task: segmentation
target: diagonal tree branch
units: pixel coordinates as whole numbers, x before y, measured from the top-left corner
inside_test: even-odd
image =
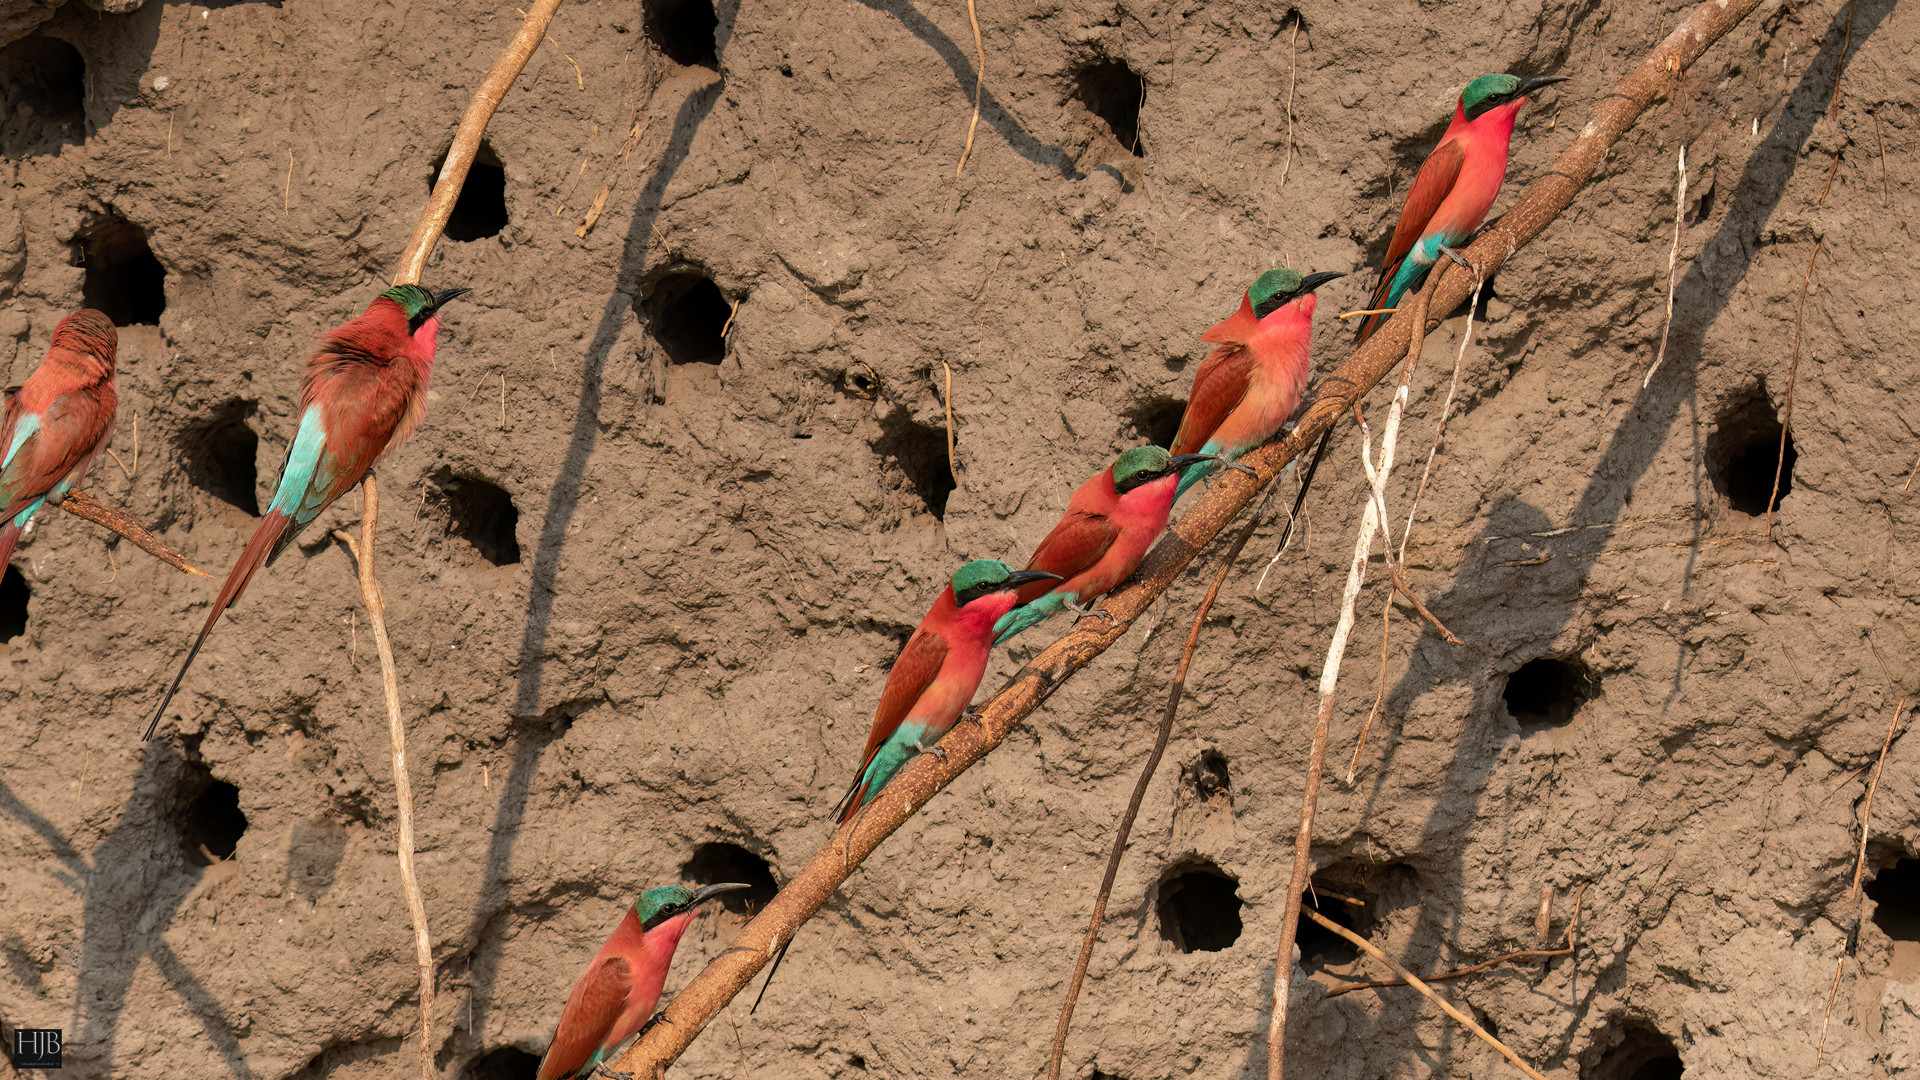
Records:
[[[979,711],[977,723],[959,724],[942,739],[945,761],[926,754],[906,766],[856,820],[843,827],[740,932],[736,944],[711,962],[665,1009],[666,1022],[655,1025],[610,1067],[650,1079],[672,1062],[878,845],[949,782],[999,744],[1065,680],[1117,642],[1139,615],[1175,581],[1199,550],[1247,506],[1261,489],[1405,357],[1412,315],[1394,316],[1321,385],[1289,436],[1241,458],[1256,475],[1226,471],[1150,554],[1135,579],[1102,602],[1114,620],[1086,619],[1036,657]],[[1614,144],[1705,50],[1757,8],[1761,0],[1707,0],[1595,105],[1592,117],[1544,175],[1528,187],[1512,210],[1464,252],[1485,277],[1544,229],[1570,204]],[[1437,265],[1432,310],[1447,313],[1469,297],[1475,275],[1444,262]]]

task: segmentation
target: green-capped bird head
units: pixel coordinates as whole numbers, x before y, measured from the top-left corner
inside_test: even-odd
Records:
[[[749,889],[749,885],[741,883],[719,883],[705,886],[695,891],[681,886],[664,886],[647,890],[634,902],[634,909],[644,931],[650,930],[675,917],[692,911],[706,901],[725,893]]]
[[[405,284],[391,288],[380,294],[381,298],[389,300],[400,306],[408,318],[410,334],[419,330],[422,325],[436,314],[439,308],[447,302],[472,290],[465,288],[457,288],[433,293],[416,284]]]
[[[1122,495],[1144,485],[1179,473],[1188,465],[1212,458],[1207,454],[1171,455],[1166,449],[1156,446],[1145,446],[1131,449],[1120,455],[1112,465],[1112,475],[1116,494]]]
[[[1011,571],[1003,562],[992,558],[968,562],[955,571],[950,581],[957,606],[963,607],[976,600],[996,593],[1017,591],[1023,585],[1042,580],[1061,580],[1060,575],[1034,570]]]
[[[1310,294],[1322,284],[1346,276],[1343,272],[1315,272],[1304,276],[1292,269],[1276,268],[1264,272],[1249,289],[1247,296],[1256,317],[1262,318],[1295,300]]]
[[[1534,89],[1567,80],[1569,76],[1542,76],[1522,77],[1501,73],[1482,75],[1469,83],[1460,96],[1461,106],[1468,120],[1474,120],[1488,112],[1505,105],[1521,103]]]

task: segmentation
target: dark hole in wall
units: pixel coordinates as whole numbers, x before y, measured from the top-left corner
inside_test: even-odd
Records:
[[[31,591],[22,574],[9,563],[0,574],[0,642],[11,641],[24,634],[27,624]]]
[[[716,32],[718,23],[713,0],[646,0],[643,6],[645,31],[667,57],[678,64],[718,69]]]
[[[189,480],[193,485],[256,518],[261,514],[257,495],[258,437],[247,421],[256,412],[257,402],[230,399],[216,407],[207,418],[188,428],[183,439],[183,455]]]
[[[463,1080],[536,1080],[541,1058],[516,1046],[501,1046],[471,1061],[461,1073]]]
[[[1218,951],[1228,948],[1237,940],[1243,929],[1241,910],[1244,903],[1237,895],[1237,881],[1209,862],[1186,863],[1165,874],[1156,890],[1155,906],[1161,936],[1181,952]]]
[[[1864,893],[1876,903],[1873,920],[1891,940],[1913,942],[1920,941],[1920,859],[1905,858],[1878,872],[1864,888]]]
[[[866,1059],[861,1055],[855,1054],[849,1056],[847,1063],[849,1067],[863,1071],[867,1070],[867,1064]]]
[[[1777,465],[1780,470],[1780,487],[1771,504],[1776,511],[1791,491],[1797,454],[1791,434],[1787,433],[1784,461],[1780,461],[1781,426],[1763,385],[1743,400],[1724,410],[1707,440],[1705,456],[1709,478],[1715,490],[1727,498],[1732,510],[1757,517],[1767,512]]]
[[[1178,399],[1156,398],[1136,405],[1125,414],[1133,434],[1141,443],[1170,448],[1181,423],[1187,403]]]
[[[732,307],[714,281],[702,274],[683,271],[667,274],[654,284],[643,301],[649,332],[664,350],[671,363],[720,363],[725,354],[724,331],[732,314]]]
[[[926,510],[938,519],[943,519],[950,496],[956,487],[948,455],[945,430],[916,423],[904,409],[893,411],[882,423],[882,438],[872,445],[875,452],[897,464],[904,473],[909,487],[921,500]]]
[[[1578,661],[1554,657],[1541,657],[1527,662],[1508,676],[1502,695],[1507,712],[1518,722],[1523,732],[1562,726],[1571,721],[1582,706],[1596,696],[1592,676]]]
[[[0,155],[12,158],[56,151],[60,145],[80,143],[85,139],[85,62],[76,48],[67,42],[35,32],[0,49]]]
[[[1302,910],[1296,929],[1296,945],[1299,950],[1302,966],[1310,969],[1347,965],[1359,959],[1360,951],[1343,938],[1308,917],[1307,910],[1313,910],[1345,928],[1361,934],[1362,930],[1349,906],[1324,893],[1317,894],[1311,890],[1303,895]]]
[[[1601,1056],[1595,1065],[1581,1072],[1582,1080],[1677,1080],[1684,1075],[1684,1065],[1672,1040],[1645,1024],[1632,1022],[1621,1030],[1621,1041]]]
[[[85,306],[99,309],[118,326],[157,325],[166,305],[164,286],[166,271],[151,250],[145,229],[111,212],[87,226],[72,242],[72,265],[83,267],[82,299]]]
[[[701,885],[734,882],[752,886],[747,890],[724,894],[716,901],[728,911],[740,915],[751,915],[760,911],[777,893],[778,887],[767,861],[742,846],[724,842],[710,842],[700,846],[681,870],[683,879]]]
[[[441,468],[435,475],[433,481],[448,510],[448,530],[471,545],[479,554],[495,567],[521,563],[522,555],[517,539],[518,511],[509,493],[489,481],[472,476],[456,475],[449,469]]]
[[[1106,1071],[1096,1066],[1088,1080],[1126,1080],[1126,1078],[1119,1074]]]
[[[1231,799],[1231,777],[1227,758],[1217,750],[1207,750],[1187,768],[1187,777],[1197,797],[1203,801],[1215,799]]]
[[[1119,143],[1137,157],[1145,157],[1145,150],[1140,137],[1139,120],[1145,92],[1145,80],[1123,61],[1112,59],[1099,59],[1075,71],[1073,97],[1107,125]]]
[[[238,789],[232,784],[212,778],[210,770],[204,763],[190,764],[183,791],[186,796],[179,828],[182,849],[190,862],[197,866],[205,866],[231,857],[247,827],[247,820],[240,809]]]
[[[468,242],[498,235],[510,221],[505,202],[506,179],[502,161],[487,142],[483,141],[478,148],[444,231],[445,239]],[[429,193],[438,178],[448,156],[444,152],[434,163],[428,178]]]

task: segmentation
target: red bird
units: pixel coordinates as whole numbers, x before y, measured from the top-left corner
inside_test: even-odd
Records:
[[[1171,455],[1162,448],[1151,446],[1127,450],[1111,466],[1082,485],[1071,498],[1067,510],[1030,559],[1028,569],[1056,574],[1065,580],[1050,588],[1044,582],[1023,586],[1018,597],[1023,605],[1007,613],[995,626],[1000,644],[1064,607],[1081,615],[1100,613],[1085,606],[1125,581],[1138,567],[1150,547],[1166,527],[1181,470],[1194,463],[1214,460],[1211,454]]]
[[[622,1053],[627,1043],[650,1023],[678,943],[703,902],[725,893],[751,888],[741,883],[710,884],[696,891],[671,885],[646,891],[629,909],[573,988],[537,1074],[536,1080],[586,1079]]]
[[[1219,346],[1200,364],[1181,424],[1169,450],[1174,454],[1207,454],[1219,462],[1230,462],[1270,439],[1296,410],[1310,374],[1311,321],[1317,302],[1313,292],[1322,284],[1346,276],[1339,272],[1318,272],[1303,276],[1289,269],[1273,269],[1262,274],[1244,295],[1236,313],[1203,333],[1201,339]],[[1213,460],[1186,469],[1175,498],[1214,469]]]
[[[299,404],[300,421],[269,510],[216,598],[205,623],[153,717],[145,737],[151,739],[166,708],[222,613],[241,596],[254,574],[277,557],[328,506],[363,480],[379,458],[402,443],[424,419],[427,387],[435,355],[440,306],[469,290],[462,288],[433,293],[409,283],[384,291],[359,317],[326,334],[308,363]]]
[[[1451,122],[1435,150],[1426,159],[1410,187],[1383,264],[1380,280],[1370,308],[1392,308],[1421,281],[1444,247],[1461,246],[1485,219],[1503,183],[1515,119],[1533,89],[1567,80],[1566,76],[1518,77],[1506,74],[1488,74],[1475,79],[1462,90]],[[1367,316],[1360,327],[1358,339],[1362,343],[1387,316]]]
[[[63,319],[56,327],[48,350],[35,372],[21,385],[11,390],[0,418],[0,504],[0,569],[9,561],[23,529],[41,507],[50,501],[58,503],[80,478],[111,437],[117,411],[116,374],[117,331],[110,319],[95,309],[82,309]]]

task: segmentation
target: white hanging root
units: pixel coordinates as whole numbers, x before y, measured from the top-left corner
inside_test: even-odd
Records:
[[[1674,234],[1669,259],[1669,277],[1667,291],[1665,318],[1660,346],[1654,362],[1643,379],[1643,390],[1649,385],[1652,378],[1663,362],[1669,338],[1673,313],[1678,248],[1684,228],[1684,206],[1688,184],[1685,157],[1685,145],[1679,150]]]
[[[1475,288],[1468,306],[1467,320],[1454,365],[1448,391],[1419,484],[1410,503],[1408,518],[1398,548],[1398,559],[1404,563],[1406,547],[1419,502],[1427,487],[1434,461],[1443,438],[1457,391],[1459,376],[1465,353],[1471,341],[1474,327],[1474,313],[1477,309],[1485,280],[1476,271]]]

